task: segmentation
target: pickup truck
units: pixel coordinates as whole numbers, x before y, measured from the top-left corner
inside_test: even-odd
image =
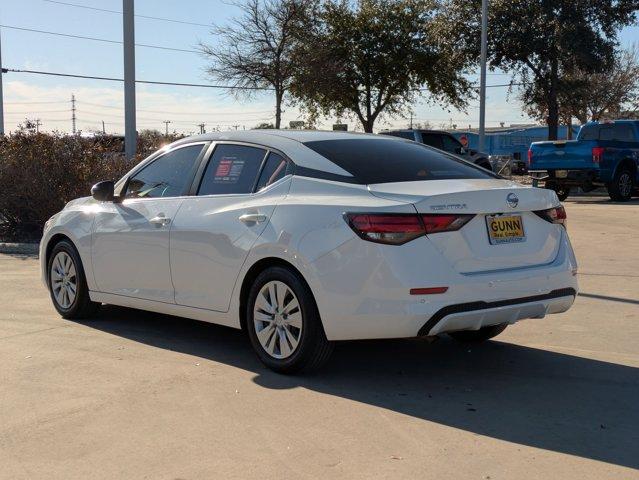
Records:
[[[639,120],[618,120],[607,122],[591,122],[583,125],[574,141],[548,141],[532,143],[528,152],[528,169],[531,176],[538,179],[545,179],[545,188],[554,189],[561,201],[568,197],[571,188],[580,187],[586,192],[605,186],[611,199],[615,201],[629,201],[633,195],[639,194],[636,189],[639,184]]]

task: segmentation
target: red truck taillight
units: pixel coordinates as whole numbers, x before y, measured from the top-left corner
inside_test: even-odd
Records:
[[[592,148],[592,159],[593,163],[600,163],[603,159],[604,151],[605,153],[605,149],[606,148],[597,146]]]

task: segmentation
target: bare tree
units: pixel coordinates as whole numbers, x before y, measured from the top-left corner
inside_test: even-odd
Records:
[[[200,42],[198,49],[211,63],[206,70],[209,76],[228,85],[229,91],[237,97],[247,98],[262,90],[272,90],[275,95],[275,128],[280,128],[284,96],[289,88],[292,71],[291,52],[295,37],[294,33],[303,17],[307,14],[311,6],[310,0],[249,0],[234,4],[242,11],[241,15],[233,19],[228,25],[214,26],[211,33],[219,38],[219,44],[211,45]]]

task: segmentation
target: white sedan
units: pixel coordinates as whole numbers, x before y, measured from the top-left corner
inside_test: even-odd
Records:
[[[577,293],[577,265],[565,226],[565,212],[553,191],[522,186],[440,151],[404,139],[352,133],[284,130],[216,133],[182,139],[154,153],[116,183],[105,181],[94,185],[91,196],[70,202],[46,223],[40,249],[42,276],[57,311],[65,318],[90,317],[101,302],[185,317],[244,329],[261,361],[278,372],[293,372],[317,368],[328,358],[335,340],[432,336],[446,333],[461,341],[483,341],[493,337],[518,320],[568,311]]]

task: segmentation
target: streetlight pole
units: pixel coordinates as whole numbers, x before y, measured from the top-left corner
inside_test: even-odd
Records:
[[[134,12],[134,0],[123,0],[123,29],[124,83],[125,119],[125,155],[127,159],[133,158],[136,153],[137,134],[136,127],[136,109],[135,86],[135,57]]]
[[[483,151],[485,147],[485,124],[486,102],[486,74],[487,52],[487,38],[488,4],[488,0],[482,0],[481,39],[481,59],[480,82],[480,98],[479,121],[479,150]]]
[[[2,70],[1,39],[1,31],[0,33],[0,135],[4,135],[4,108],[3,97],[2,84],[3,80],[2,75],[3,71]]]

